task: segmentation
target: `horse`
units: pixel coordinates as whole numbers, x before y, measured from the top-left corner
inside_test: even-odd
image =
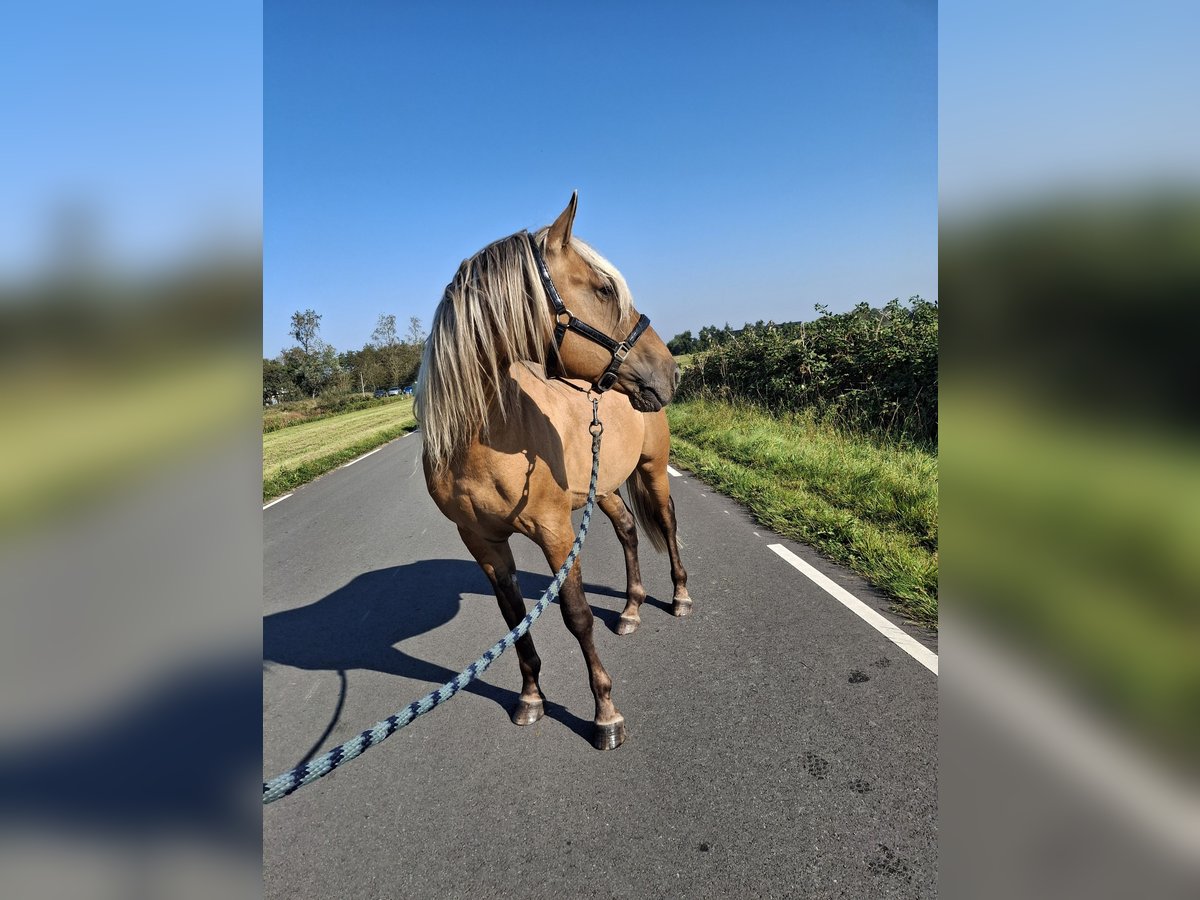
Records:
[[[617,631],[624,636],[636,631],[645,594],[638,564],[638,525],[657,550],[669,553],[674,590],[672,613],[682,618],[693,610],[685,570],[680,559],[667,468],[670,439],[665,410],[679,382],[679,368],[662,340],[635,308],[625,279],[611,263],[572,233],[579,198],[576,192],[551,226],[498,239],[461,263],[438,305],[423,352],[414,409],[421,427],[425,483],[438,509],[457,526],[462,541],[487,576],[507,625],[514,628],[526,613],[508,538],[519,533],[540,546],[552,572],[564,564],[574,539],[571,512],[585,504],[592,463],[590,424],[595,398],[603,431],[596,496],[600,507],[612,521],[624,551],[627,580],[626,602]],[[615,749],[626,739],[625,721],[611,698],[612,681],[601,662],[592,639],[593,615],[584,592],[580,564],[577,559],[563,585],[559,601],[564,623],[577,640],[586,663],[595,704],[593,745],[600,750]],[[528,633],[516,642],[523,687],[510,719],[517,725],[530,725],[543,717],[545,696],[539,685],[541,660]]]

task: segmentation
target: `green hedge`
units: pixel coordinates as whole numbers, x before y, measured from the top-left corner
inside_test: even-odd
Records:
[[[814,322],[747,326],[725,343],[696,356],[683,375],[679,393],[681,399],[710,397],[729,400],[745,400],[775,411],[814,409],[821,418],[857,432],[933,445],[937,444],[938,310],[937,303],[914,297],[905,303],[895,299],[878,309],[862,303],[849,312],[833,314],[818,306],[821,315]]]

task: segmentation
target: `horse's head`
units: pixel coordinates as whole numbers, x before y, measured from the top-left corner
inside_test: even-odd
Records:
[[[577,194],[573,194],[569,204],[545,233],[544,257],[552,282],[569,314],[551,312],[557,324],[566,326],[570,316],[584,327],[573,325],[563,329],[557,352],[564,376],[585,379],[627,394],[634,408],[644,412],[656,412],[672,400],[680,372],[669,350],[651,326],[638,331],[641,317],[633,303],[621,273],[580,240],[572,240],[572,229],[577,207]],[[616,349],[587,334],[588,328],[608,337]]]

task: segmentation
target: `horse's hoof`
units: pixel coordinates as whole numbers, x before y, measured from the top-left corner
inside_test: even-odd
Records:
[[[691,599],[681,598],[675,598],[673,602],[672,613],[676,617],[686,617],[692,615],[693,604]]]
[[[595,723],[593,743],[597,750],[611,750],[620,746],[626,738],[625,723],[623,717],[611,723],[605,724]]]
[[[618,622],[617,635],[626,635],[631,634],[636,631],[640,623],[640,619],[629,618],[621,615]]]
[[[530,725],[541,719],[544,715],[544,704],[541,700],[531,701],[521,699],[510,717],[513,723],[520,726]]]

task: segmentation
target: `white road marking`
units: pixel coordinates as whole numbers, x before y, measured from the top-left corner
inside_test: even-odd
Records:
[[[276,504],[281,502],[289,497],[293,496],[293,493],[288,493],[277,498],[263,506],[263,510],[265,510]]]
[[[857,598],[782,545],[770,544],[770,549],[862,619],[936,675],[938,671],[938,656],[886,618]]]
[[[340,468],[345,468],[351,466],[360,461],[378,452],[383,449],[383,445],[358,457],[342,465]]]
[[[669,464],[667,467],[668,474],[673,477],[681,477],[682,473],[672,467]]]

